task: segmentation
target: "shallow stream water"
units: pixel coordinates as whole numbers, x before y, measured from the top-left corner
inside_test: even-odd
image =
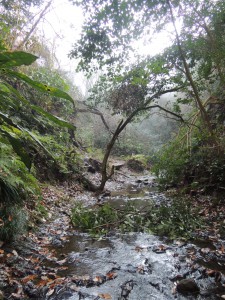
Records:
[[[74,300],[87,299],[142,300],[158,299],[156,300],[185,299],[220,299],[225,294],[224,283],[216,282],[215,277],[205,276],[204,262],[208,262],[202,257],[198,258],[201,264],[195,266],[190,257],[199,253],[201,246],[189,243],[188,244],[178,241],[167,243],[156,236],[145,233],[116,234],[106,238],[97,240],[87,234],[75,233],[64,246],[63,248],[55,248],[56,256],[59,257],[63,255],[67,257],[65,265],[68,269],[57,272],[61,276],[72,276],[75,282],[79,287],[73,294],[65,298],[54,298],[57,299],[65,299]],[[165,196],[157,191],[157,189],[153,186],[151,177],[143,177],[138,181],[130,183],[125,189],[113,192],[110,197],[103,200],[115,206],[123,206],[125,202],[131,201],[139,207],[145,206],[153,201],[159,204],[167,200]],[[200,293],[194,294],[180,294],[176,292],[176,287],[177,281],[184,278],[193,278],[200,289]],[[225,269],[225,263],[221,262],[221,270]],[[204,249],[210,246],[204,244]]]

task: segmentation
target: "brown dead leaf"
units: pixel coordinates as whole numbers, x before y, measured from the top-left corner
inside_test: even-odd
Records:
[[[108,299],[108,300],[112,299],[111,295],[109,294],[98,294],[99,297],[103,299]]]
[[[140,252],[144,250],[145,248],[140,246],[136,246],[135,249],[135,251]]]
[[[40,258],[38,257],[36,258],[31,258],[29,259],[33,264],[34,262],[34,264],[39,262],[40,260]]]
[[[165,251],[167,248],[168,247],[162,244],[158,246],[159,250],[161,251]]]
[[[24,285],[25,284],[30,281],[35,280],[33,279],[37,278],[37,275],[31,274],[33,275],[29,275],[21,279],[21,281]]]
[[[96,276],[93,278],[93,282],[103,283],[101,282],[103,282],[103,278],[100,276]]]
[[[206,274],[209,276],[214,276],[216,272],[215,270],[209,269],[206,271]]]
[[[115,272],[108,272],[106,275],[107,279],[110,280],[111,280],[117,277],[117,273]]]
[[[223,255],[225,252],[225,247],[222,243],[220,250],[220,251]]]
[[[4,254],[4,250],[2,249],[0,249],[0,254]]]
[[[141,274],[145,273],[144,272],[144,266],[143,265],[139,265],[137,268],[137,272]]]
[[[40,280],[38,284],[37,285],[38,287],[45,286],[51,285],[50,284],[54,281],[50,279],[46,279],[44,280]]]

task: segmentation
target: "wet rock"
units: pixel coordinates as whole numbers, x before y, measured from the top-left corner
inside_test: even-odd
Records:
[[[114,169],[116,170],[120,170],[124,165],[124,163],[113,163]]]
[[[160,283],[158,281],[154,280],[148,283],[150,284],[150,285],[159,291],[161,290],[160,287]]]
[[[130,170],[138,172],[142,172],[144,171],[144,167],[142,163],[142,162],[139,161],[134,159],[131,159],[127,161],[127,165]]]
[[[49,292],[53,294],[48,297],[49,300],[59,300],[68,299],[73,296],[74,291],[69,288],[70,287],[60,285],[55,288],[53,293],[51,292]]]
[[[200,290],[194,279],[183,279],[179,282],[178,282],[177,286],[177,290],[178,292],[183,294],[192,293],[199,293]]]
[[[57,238],[53,238],[52,241],[52,245],[59,247],[62,247],[63,245],[62,241],[56,237]]]
[[[90,165],[98,172],[101,171],[102,166],[101,162],[95,159],[90,158],[89,161]]]
[[[134,182],[137,183],[142,183],[142,180],[140,179],[138,179]]]
[[[124,270],[127,272],[132,273],[136,273],[137,272],[137,268],[134,266],[130,264],[128,264],[125,268]]]
[[[89,173],[93,173],[93,174],[97,171],[93,168],[95,167],[89,166],[88,166],[87,170]]]
[[[121,295],[118,300],[124,300],[128,299],[129,295],[133,288],[136,283],[132,280],[130,280],[121,285],[121,290],[122,288]]]

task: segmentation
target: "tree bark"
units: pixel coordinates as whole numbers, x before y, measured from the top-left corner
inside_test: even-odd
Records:
[[[114,173],[114,166],[112,166],[109,176],[107,173],[107,167],[108,159],[112,150],[113,147],[120,134],[125,128],[134,118],[139,112],[155,108],[158,108],[172,115],[177,117],[180,121],[184,122],[183,118],[179,115],[164,108],[158,105],[147,106],[154,99],[158,97],[163,94],[176,91],[180,89],[180,86],[179,88],[175,88],[157,92],[146,100],[145,104],[135,110],[129,115],[125,121],[121,120],[116,129],[111,139],[107,145],[105,153],[102,164],[102,168],[101,173],[102,176],[100,185],[94,187],[95,191],[102,192],[104,189],[106,182],[111,178]]]

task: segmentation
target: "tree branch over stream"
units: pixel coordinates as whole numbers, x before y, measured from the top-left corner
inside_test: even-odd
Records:
[[[153,100],[159,98],[161,95],[177,91],[183,87],[179,87],[168,89],[162,90],[162,85],[156,93],[155,93],[150,97],[140,106],[133,110],[133,112],[129,114],[127,118],[124,120],[122,119],[117,126],[117,127],[112,136],[108,144],[107,144],[102,164],[101,176],[102,176],[100,185],[96,186],[87,179],[85,177],[84,179],[86,186],[92,191],[98,192],[102,192],[104,189],[106,182],[113,176],[114,172],[114,167],[113,165],[108,175],[107,168],[108,159],[109,157],[112,149],[121,132],[123,131],[128,124],[132,122],[135,117],[141,112],[147,110],[158,108],[174,116],[181,121],[184,122],[183,118],[179,115],[157,104],[148,106]]]

